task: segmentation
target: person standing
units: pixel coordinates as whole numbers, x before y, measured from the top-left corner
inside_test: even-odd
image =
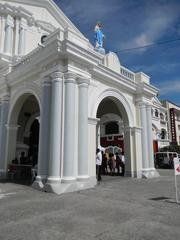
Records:
[[[99,148],[97,148],[96,153],[96,171],[97,181],[101,181],[101,168],[102,160],[102,156],[101,152]]]
[[[126,175],[125,174],[125,159],[124,152],[122,152],[121,158],[121,162],[122,176]]]

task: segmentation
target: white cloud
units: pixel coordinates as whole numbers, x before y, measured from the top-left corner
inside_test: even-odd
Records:
[[[161,83],[158,85],[157,86],[160,90],[160,95],[163,95],[175,93],[180,93],[180,78],[179,80],[164,82],[165,83]]]
[[[155,42],[156,42],[168,32],[171,36],[173,31],[179,32],[178,28],[175,30],[174,26],[178,20],[179,16],[179,8],[176,7],[178,6],[171,4],[167,4],[169,5],[159,5],[153,8],[150,7],[145,10],[141,17],[142,17],[141,21],[138,26],[135,26],[133,36],[127,41],[123,41],[125,42],[121,44],[121,49],[131,48],[135,47],[139,47],[151,44]],[[143,49],[143,50],[139,52],[143,52],[148,49]]]

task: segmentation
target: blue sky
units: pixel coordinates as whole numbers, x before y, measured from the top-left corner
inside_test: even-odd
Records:
[[[94,36],[93,29],[96,22],[100,20],[103,24],[103,31],[106,36],[104,46],[107,52],[110,51],[118,51],[118,54],[121,64],[126,67],[135,72],[142,71],[151,77],[151,83],[161,90],[159,97],[161,100],[166,99],[180,105],[180,40],[178,41],[153,47],[146,48],[132,51],[119,51],[125,49],[137,47],[174,39],[180,39],[180,0],[55,0],[55,1],[66,15],[83,34],[94,44]]]

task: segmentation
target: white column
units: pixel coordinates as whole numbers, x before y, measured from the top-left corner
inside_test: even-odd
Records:
[[[86,179],[89,177],[88,174],[88,88],[90,81],[89,79],[80,78],[78,79],[79,93],[79,103],[78,128],[78,179]]]
[[[49,155],[50,135],[50,113],[51,93],[51,84],[50,77],[47,76],[42,78],[42,105],[40,115],[40,127],[39,142],[38,161],[38,174],[36,178],[36,180],[34,184],[33,183],[34,187],[41,187],[48,175],[48,169]]]
[[[63,74],[59,72],[53,72],[55,73],[51,74],[52,82],[51,103],[50,124],[50,150],[49,155],[50,153],[49,160],[48,183],[58,183],[61,179],[60,174],[60,170],[61,150],[61,144],[62,124],[62,115],[63,87]]]
[[[97,131],[96,138],[96,148],[100,147],[101,146],[100,141],[101,136],[101,132],[100,129],[101,131],[100,126],[100,118],[96,126],[96,133]]]
[[[7,131],[6,126],[8,117],[9,107],[9,95],[7,95],[3,97],[1,103],[2,101],[1,110],[1,123],[0,130],[1,128],[0,135],[0,177],[5,175],[6,169],[6,153],[7,135]]]
[[[67,73],[66,75],[65,73],[65,99],[64,120],[64,149],[63,176],[63,181],[74,181],[75,179],[75,164],[74,166],[75,158],[75,108],[75,93],[76,75],[71,73]]]
[[[4,53],[11,54],[12,54],[13,44],[13,34],[14,20],[11,16],[7,16],[6,22],[5,33],[4,49]]]
[[[13,124],[11,125],[7,125],[7,141],[8,145],[7,156],[7,162],[10,163],[11,163],[14,158],[15,160],[16,154],[16,149],[17,137],[17,133],[19,126],[17,125],[13,125]]]
[[[19,32],[19,40],[18,53],[19,55],[23,55],[25,54],[26,42],[26,38],[25,33],[26,35],[27,21],[25,19],[21,19],[20,23]]]
[[[3,16],[1,16],[1,32],[0,47],[0,51],[2,54],[4,50],[4,46],[5,32],[5,17]]]
[[[147,119],[147,133],[148,149],[149,163],[149,167],[154,169],[154,163],[153,150],[153,146],[152,131],[152,120],[151,109],[151,105],[148,104],[146,107]]]
[[[15,20],[15,42],[14,49],[14,53],[17,57],[18,54],[19,40],[20,24],[20,21],[17,17]]]
[[[141,103],[140,106],[140,115],[142,131],[142,164],[143,170],[145,170],[149,167],[148,160],[148,148],[147,143],[148,145],[147,138],[147,120],[146,111],[146,107],[145,103]]]

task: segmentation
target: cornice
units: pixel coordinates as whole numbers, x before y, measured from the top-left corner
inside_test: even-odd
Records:
[[[78,46],[78,45],[68,40],[64,40],[65,51],[68,57],[69,57],[73,60],[78,61],[82,64],[91,68],[96,65],[97,65],[103,61],[104,56],[103,56],[99,54],[94,50],[87,48],[88,49],[81,47],[83,46]]]
[[[153,97],[157,96],[157,95],[159,91],[160,90],[155,87],[144,82],[141,83],[139,83],[137,89],[137,93],[136,93],[139,97],[139,95],[141,96],[145,96],[149,98],[153,98]]]

